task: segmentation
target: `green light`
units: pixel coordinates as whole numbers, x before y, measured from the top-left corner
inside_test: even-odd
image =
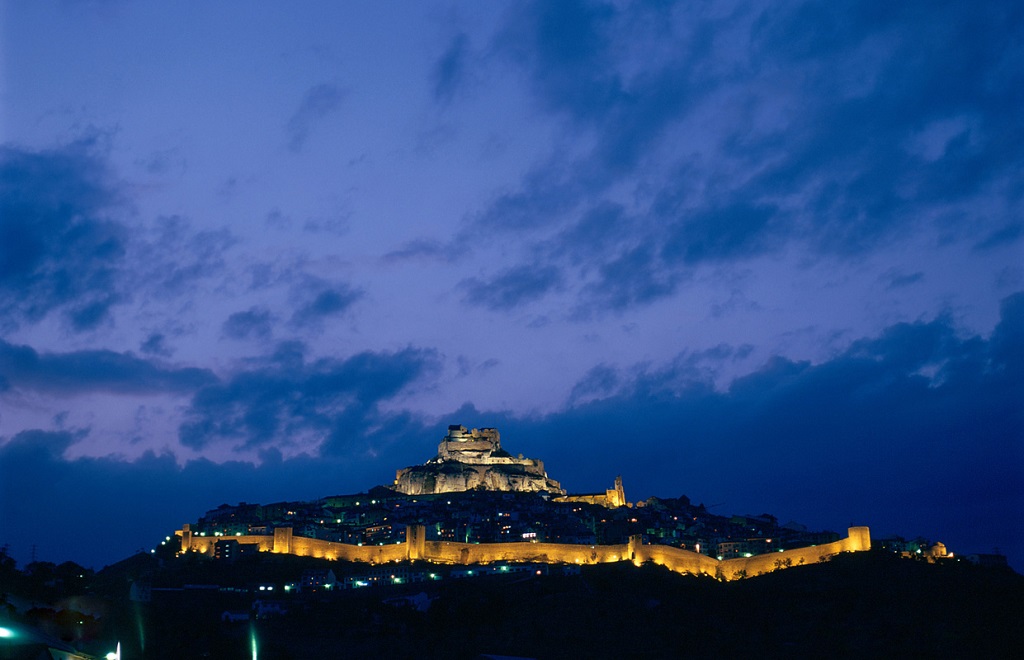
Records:
[[[14,637],[15,633],[11,629],[4,627],[0,627],[0,638],[8,639]]]

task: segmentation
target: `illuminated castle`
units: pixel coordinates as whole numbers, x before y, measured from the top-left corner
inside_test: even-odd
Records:
[[[513,456],[500,448],[500,434],[495,428],[467,429],[460,425],[451,425],[438,447],[438,454],[424,464],[404,468],[397,471],[394,489],[402,493],[412,495],[458,492],[476,489],[500,491],[535,492],[543,491],[559,495],[566,495],[558,482],[548,478],[541,460]]]
[[[842,552],[866,551],[872,547],[868,526],[849,527],[848,536],[823,543],[756,554],[748,552],[734,558],[700,553],[700,542],[690,548],[644,543],[644,534],[630,533],[627,539],[605,543],[555,542],[528,539],[478,543],[458,540],[428,538],[428,527],[419,515],[392,523],[404,531],[404,540],[392,538],[373,544],[320,538],[315,524],[299,528],[310,537],[293,533],[293,511],[287,509],[287,516],[277,521],[260,518],[258,524],[247,523],[224,540],[225,531],[193,531],[189,523],[176,532],[182,552],[195,552],[214,557],[231,546],[256,551],[378,564],[388,562],[417,561],[464,565],[500,562],[592,564],[611,562],[656,563],[677,572],[710,575],[724,581],[756,576],[789,567],[823,562]],[[408,496],[481,490],[549,493],[552,504],[599,505],[614,509],[629,507],[620,477],[603,493],[567,495],[558,482],[548,478],[542,461],[512,455],[501,449],[499,432],[492,428],[467,430],[463,425],[452,425],[438,447],[437,455],[425,464],[398,469],[393,489]],[[382,503],[390,516],[409,501]],[[359,497],[351,496],[353,506],[360,507]],[[947,554],[944,547],[936,546],[935,553]],[[324,507],[317,506],[317,517]]]

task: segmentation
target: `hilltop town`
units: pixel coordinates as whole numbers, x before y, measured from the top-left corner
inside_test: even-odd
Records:
[[[321,657],[348,654],[415,658],[501,655],[614,657],[640,655],[833,655],[857,648],[870,655],[943,652],[994,657],[1022,642],[1009,623],[1024,601],[1024,581],[997,555],[953,555],[943,544],[925,539],[872,539],[867,527],[850,527],[846,536],[780,520],[770,513],[721,515],[685,496],[629,501],[621,477],[601,493],[569,493],[545,473],[542,461],[506,453],[496,430],[450,426],[436,457],[423,464],[398,470],[395,483],[357,494],[327,496],[314,501],[221,504],[143,552],[96,573],[74,564],[31,563],[21,572],[0,547],[1,602],[7,608],[0,629],[18,656],[92,660],[116,645],[130,657]],[[899,634],[885,628],[894,615],[902,621]]]
[[[222,559],[263,551],[377,563],[421,559],[450,564],[488,563],[497,561],[585,564],[621,561],[656,561],[679,572],[710,575],[727,580],[759,575],[782,568],[824,561],[841,552],[869,550],[872,544],[868,527],[851,527],[846,538],[833,531],[810,530],[795,521],[781,522],[771,513],[720,515],[684,496],[628,502],[621,477],[615,478],[613,486],[600,493],[567,494],[558,482],[548,477],[540,460],[511,455],[503,449],[497,429],[472,429],[453,424],[439,445],[437,455],[424,464],[398,470],[393,487],[377,487],[363,494],[327,496],[316,501],[221,505],[175,533],[181,552],[197,552]],[[934,560],[952,557],[942,543],[888,539],[881,546]]]

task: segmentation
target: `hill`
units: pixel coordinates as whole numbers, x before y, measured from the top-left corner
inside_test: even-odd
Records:
[[[250,658],[254,639],[261,659],[361,656],[408,658],[472,658],[484,654],[544,658],[571,657],[757,657],[894,656],[1011,657],[1024,643],[1017,619],[1024,608],[1024,578],[1012,571],[954,562],[933,564],[900,558],[886,551],[843,554],[827,563],[785,570],[752,580],[724,583],[705,577],[679,575],[653,565],[607,564],[537,575],[534,571],[456,580],[458,567],[428,569],[443,572],[443,579],[350,590],[335,589],[282,593],[282,584],[295,584],[305,572],[329,569],[340,577],[368,571],[366,565],[262,554],[227,564],[196,556],[165,560],[141,556],[100,571],[85,590],[92,601],[104,603],[80,645],[104,648],[120,640],[126,657],[166,658],[177,657]],[[150,602],[132,602],[127,591],[132,581],[152,587]],[[248,618],[255,600],[278,603],[261,618]],[[411,575],[425,566],[391,564],[385,569]],[[223,612],[242,612],[240,624],[223,621]],[[277,586],[276,595],[258,591],[258,586]]]

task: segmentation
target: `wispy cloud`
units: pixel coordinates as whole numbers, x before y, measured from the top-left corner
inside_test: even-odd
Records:
[[[434,96],[437,100],[446,102],[451,100],[465,80],[469,46],[469,39],[466,34],[460,33],[453,38],[444,52],[434,66],[433,73]]]
[[[557,150],[523,176],[518,187],[501,191],[472,219],[479,232],[515,231],[524,263],[543,250],[579,276],[566,279],[582,305],[613,283],[606,277],[593,286],[587,272],[628,273],[625,281],[647,278],[652,284],[607,299],[625,307],[643,305],[674,293],[690,271],[710,263],[738,264],[792,247],[829,258],[857,258],[922,231],[940,232],[983,249],[1021,241],[1019,196],[985,191],[1013,189],[1015,173],[1023,166],[1024,138],[1014,129],[1024,77],[1010,62],[1019,51],[1020,13],[1000,4],[976,10],[961,3],[939,6],[910,4],[893,11],[867,11],[858,3],[801,4],[769,11],[749,6],[711,10],[682,5],[622,7],[583,1],[570,3],[525,3],[517,6],[495,46],[528,75],[536,99],[576,137],[577,150]],[[618,240],[598,245],[595,219],[618,205]],[[554,232],[564,243],[554,247],[549,238]]]
[[[330,83],[322,83],[307,90],[297,110],[288,121],[287,128],[289,149],[294,152],[301,151],[314,127],[338,110],[346,95],[345,91],[337,85]]]

